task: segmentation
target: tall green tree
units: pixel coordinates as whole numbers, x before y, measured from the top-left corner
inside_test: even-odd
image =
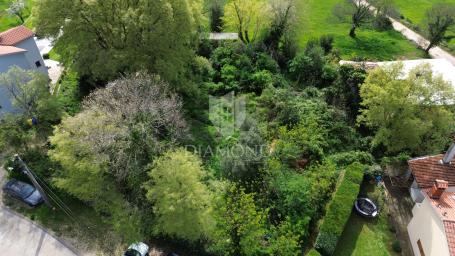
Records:
[[[188,63],[192,60],[193,54],[192,45],[194,41],[196,31],[202,19],[200,0],[172,0],[156,1],[140,0],[136,1],[128,0],[96,0],[92,1],[54,0],[37,1],[33,11],[34,22],[38,34],[55,38],[60,46],[59,52],[67,65],[73,65],[76,71],[82,76],[88,76],[106,81],[123,74],[145,69],[154,73],[158,73],[168,81],[176,81],[180,79]]]
[[[214,225],[214,221],[212,215],[212,206],[213,198],[207,186],[203,182],[206,177],[201,161],[198,156],[189,152],[184,149],[176,149],[178,150],[168,151],[162,156],[155,160],[149,173],[151,180],[145,186],[147,193],[147,197],[153,204],[153,211],[156,216],[156,232],[178,238],[193,241],[209,237]]]
[[[363,108],[357,121],[377,130],[373,141],[374,145],[384,145],[390,153],[394,153],[407,150],[412,153],[425,154],[441,151],[447,142],[449,133],[453,131],[454,119],[453,114],[448,108],[455,100],[454,91],[450,83],[443,80],[441,76],[432,74],[430,65],[421,65],[411,70],[405,79],[403,76],[403,67],[401,64],[375,69],[369,74],[361,88],[360,93],[362,100],[361,104]]]
[[[255,41],[263,31],[267,28],[271,21],[270,16],[271,16],[270,7],[267,1],[263,0],[229,0],[225,6],[223,19],[225,28],[238,32],[240,40],[245,43],[250,43]]]
[[[49,138],[53,148],[49,152],[49,156],[63,167],[58,172],[53,173],[54,181],[57,186],[94,207],[102,216],[109,216],[108,220],[124,234],[135,232],[130,237],[139,239],[140,232],[148,231],[138,227],[139,219],[147,216],[141,210],[148,207],[142,187],[147,178],[148,164],[165,150],[174,146],[177,140],[185,135],[185,123],[181,114],[181,103],[177,96],[169,92],[165,83],[161,81],[159,77],[140,73],[116,80],[104,88],[98,90],[89,95],[83,103],[83,110],[76,115],[67,117],[55,128],[54,135]],[[126,221],[130,224],[120,225]]]
[[[218,200],[215,214],[217,223],[213,238],[213,243],[209,249],[218,255],[227,255],[231,256],[244,255],[264,255],[265,251],[262,243],[266,230],[264,225],[266,220],[267,211],[256,206],[253,195],[245,193],[244,189],[238,187],[234,185],[228,185],[222,196]]]
[[[440,44],[444,39],[445,35],[449,28],[455,25],[455,5],[445,4],[434,4],[431,9],[427,11],[427,35],[430,42],[425,50],[428,54],[431,48]]]

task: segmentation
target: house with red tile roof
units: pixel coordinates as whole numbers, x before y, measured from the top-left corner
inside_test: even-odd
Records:
[[[35,36],[34,32],[24,26],[19,26],[0,33],[0,73],[7,72],[12,66],[17,66],[23,69],[32,70],[36,70],[48,76],[48,70],[44,63],[44,61],[36,44],[34,37]],[[4,113],[11,113],[17,110],[12,105],[8,95],[4,88],[0,87],[0,116]]]
[[[455,144],[453,144],[445,154],[415,158],[408,161],[409,168],[414,177],[414,182],[411,188],[411,196],[416,203],[412,210],[413,217],[407,227],[410,240],[415,256],[434,255],[449,256],[455,256],[455,161],[453,161],[455,154]]]

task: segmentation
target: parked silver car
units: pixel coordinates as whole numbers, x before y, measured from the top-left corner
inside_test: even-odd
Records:
[[[137,242],[139,243],[135,243],[129,246],[127,251],[122,255],[124,256],[149,256],[149,246],[146,244],[142,242]]]

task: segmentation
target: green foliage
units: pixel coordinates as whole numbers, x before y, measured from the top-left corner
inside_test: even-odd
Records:
[[[342,59],[352,59],[356,57],[366,58],[370,60],[385,60],[408,59],[414,59],[425,58],[424,51],[419,49],[412,43],[402,36],[399,32],[391,30],[380,32],[374,30],[366,27],[356,32],[358,38],[354,39],[350,38],[347,34],[351,27],[350,20],[346,19],[342,21],[334,17],[332,11],[335,6],[345,0],[299,0],[295,2],[296,12],[299,16],[295,28],[294,36],[300,48],[304,48],[308,40],[319,37],[326,34],[330,34],[334,36],[334,49],[339,52]],[[430,1],[424,0],[417,0],[412,3],[419,2],[419,7],[409,4],[408,0],[399,0],[400,4],[400,9],[407,8],[408,13],[415,13],[422,12],[423,16],[425,8],[419,8],[422,3],[426,4]]]
[[[342,152],[333,154],[327,157],[326,160],[332,162],[337,166],[342,168],[345,167],[354,162],[358,162],[365,165],[371,165],[374,163],[374,159],[371,153],[363,151],[348,151],[346,152]]]
[[[246,194],[244,190],[233,185],[229,185],[223,195],[221,195],[215,208],[216,218],[217,224],[209,251],[218,255],[236,256],[239,255],[251,256],[256,255],[265,255],[265,250],[263,245],[265,233],[266,235],[265,223],[268,210],[259,208],[255,205],[254,194]]]
[[[427,37],[430,43],[425,50],[428,53],[431,48],[438,45],[443,41],[448,30],[455,25],[455,4],[435,3],[431,9],[427,11]]]
[[[363,109],[357,121],[377,130],[372,145],[384,145],[389,153],[395,153],[406,150],[411,153],[418,154],[426,154],[441,151],[448,142],[448,135],[451,131],[455,120],[452,113],[446,106],[455,99],[453,88],[439,76],[433,75],[428,65],[421,65],[411,70],[406,79],[401,79],[402,65],[397,64],[386,68],[379,68],[370,72],[360,91]]]
[[[215,49],[210,59],[214,69],[213,82],[208,85],[210,93],[217,94],[223,94],[231,91],[240,92],[253,92],[259,95],[263,89],[276,83],[278,79],[278,66],[276,62],[272,57],[258,49],[254,49],[252,45],[246,46],[239,43],[233,43],[231,44],[226,44]]]
[[[81,110],[81,96],[79,91],[78,82],[78,77],[77,73],[67,69],[60,80],[57,86],[58,89],[55,93],[58,100],[66,113],[73,115],[77,113]]]
[[[6,151],[12,150],[17,153],[21,153],[38,144],[45,143],[46,138],[52,131],[52,125],[56,124],[60,121],[62,114],[61,106],[54,96],[49,93],[48,78],[40,72],[23,70],[17,67],[11,67],[7,73],[0,74],[0,84],[7,97],[11,99],[13,106],[20,110],[16,115],[6,114],[2,117],[2,122],[0,122],[0,148]],[[32,124],[32,118],[36,118],[37,124]]]
[[[291,160],[301,153],[311,153],[315,159],[321,158],[324,154],[352,150],[356,149],[361,143],[359,136],[353,128],[347,125],[347,117],[345,113],[331,106],[326,103],[321,92],[315,88],[309,88],[301,92],[296,92],[288,88],[272,88],[268,87],[262,94],[258,101],[259,105],[258,112],[267,124],[267,130],[273,139],[280,139],[281,135],[286,143],[283,148],[287,148],[286,152],[283,152],[285,157],[287,152],[291,153]],[[297,152],[292,149],[300,148]]]
[[[140,234],[141,230],[138,221],[138,217],[133,208],[125,200],[123,196],[117,188],[115,181],[112,177],[108,175],[109,171],[108,165],[109,161],[109,157],[106,153],[94,152],[92,141],[85,139],[96,132],[108,134],[118,131],[122,128],[110,122],[109,117],[102,113],[94,111],[86,111],[80,113],[73,117],[64,119],[60,125],[56,127],[54,134],[49,140],[54,147],[49,153],[50,158],[60,164],[62,168],[54,177],[54,185],[89,204],[99,213],[103,213],[109,216],[107,219],[113,226],[127,238],[132,240],[140,238]]]
[[[121,74],[139,71],[144,69],[159,74],[168,81],[179,82],[186,73],[186,67],[192,60],[193,55],[192,46],[194,42],[196,30],[204,18],[201,12],[201,2],[197,0],[170,0],[155,2],[151,4],[147,1],[112,0],[94,1],[80,1],[64,0],[60,1],[47,0],[35,2],[34,13],[34,21],[38,35],[57,38],[61,59],[68,67],[72,67],[81,77],[86,76],[105,81],[116,78]]]
[[[286,127],[281,127],[279,130],[274,154],[283,161],[292,164],[297,160],[301,159],[320,160],[324,157],[324,150],[327,146],[327,130],[320,126],[319,125],[316,120],[308,118],[289,129]]]
[[[347,113],[350,122],[354,123],[356,119],[359,112],[361,99],[360,94],[360,86],[364,83],[366,76],[366,72],[364,69],[355,67],[351,65],[341,65],[339,68],[339,75],[337,80],[333,87],[330,87],[327,93],[327,97],[330,102],[335,105],[343,108]]]
[[[299,241],[298,232],[293,231],[293,225],[288,218],[280,223],[278,227],[272,227],[271,231],[272,233],[269,242],[268,254],[275,256],[296,256],[301,254],[301,250],[299,245]]]
[[[312,249],[305,255],[308,256],[320,256],[319,252],[317,250],[313,249]]]
[[[53,148],[49,152],[49,156],[62,167],[53,174],[53,183],[59,188],[94,207],[99,214],[106,217],[107,221],[127,239],[139,240],[142,233],[146,231],[141,228],[143,213],[138,210],[139,206],[146,208],[146,202],[142,187],[143,182],[147,180],[147,167],[154,157],[166,149],[175,145],[175,141],[185,136],[185,123],[181,115],[181,103],[177,97],[168,91],[167,85],[157,77],[142,73],[138,73],[115,81],[105,87],[90,94],[84,103],[83,110],[76,115],[67,117],[55,128],[54,135],[49,138]]]
[[[229,0],[225,6],[223,21],[225,30],[234,31],[239,34],[239,39],[244,43],[250,43],[256,41],[262,32],[269,26],[270,21],[270,8],[267,1],[261,0]]]
[[[328,206],[327,212],[319,229],[319,233],[316,242],[315,248],[324,255],[333,255],[335,249],[338,241],[350,216],[353,204],[359,192],[361,183],[363,179],[363,166],[358,163],[353,163],[347,167],[341,180]]]
[[[397,240],[392,243],[392,248],[395,252],[400,253],[402,252],[402,249],[399,241]]]
[[[169,236],[191,241],[209,237],[214,224],[212,217],[212,197],[210,192],[207,187],[203,182],[206,177],[200,159],[195,155],[190,153],[183,149],[176,149],[178,150],[168,151],[155,160],[148,174],[151,179],[145,186],[147,198],[153,203],[153,212],[156,217],[156,225],[154,228],[157,233],[164,234]]]
[[[290,62],[289,67],[289,72],[292,78],[298,82],[301,87],[305,86],[309,86],[324,87],[329,86],[336,78],[336,69],[332,65],[328,63],[327,57],[325,56],[324,49],[318,45],[309,42],[305,51],[299,54]]]
[[[330,197],[331,191],[333,190],[337,175],[335,166],[331,164],[316,165],[306,169],[304,174],[297,173],[289,171],[273,158],[269,164],[269,172],[274,176],[269,189],[275,193],[274,195],[276,198],[273,209],[276,211],[278,216],[288,216],[296,231],[302,237],[307,238],[310,231],[310,223],[316,223],[321,216],[325,204]]]
[[[220,32],[222,31],[223,23],[222,18],[224,14],[224,0],[214,0],[210,2],[209,10],[210,26],[210,30],[213,32]]]
[[[256,124],[252,123],[247,119],[244,123],[237,142],[222,150],[221,155],[221,170],[223,176],[242,185],[249,190],[256,191],[261,185],[264,174],[263,173],[264,162],[266,157],[266,144],[261,135]]]

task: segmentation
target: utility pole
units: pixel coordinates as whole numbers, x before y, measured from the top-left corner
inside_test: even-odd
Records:
[[[18,163],[22,172],[27,175],[35,187],[40,193],[43,198],[43,199],[47,206],[51,208],[52,209],[54,209],[47,195],[43,189],[39,184],[35,178],[31,171],[24,162],[19,156],[20,155],[16,154],[14,156],[14,162]]]

